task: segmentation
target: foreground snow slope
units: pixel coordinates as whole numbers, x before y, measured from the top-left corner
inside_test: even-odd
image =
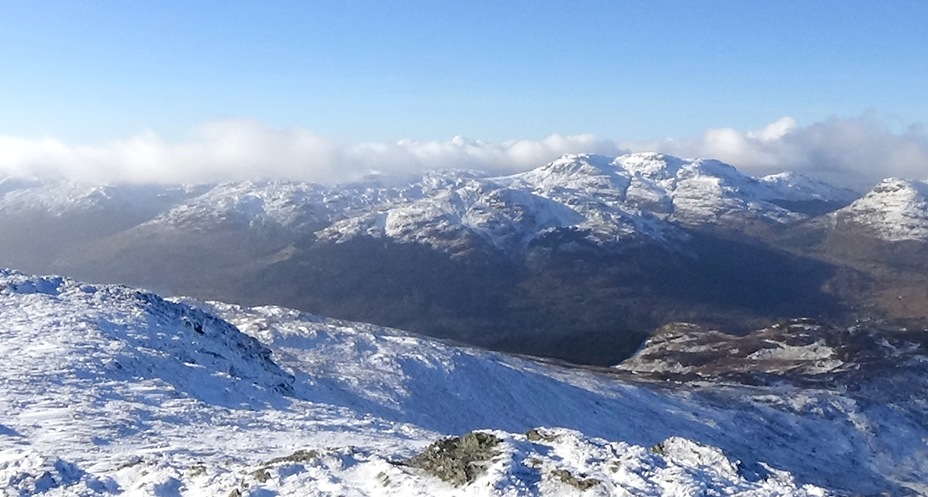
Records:
[[[34,277],[3,269],[0,273],[0,346],[6,360],[0,374],[0,485],[10,495],[533,495],[730,495],[821,495],[829,492],[813,486],[864,493],[927,491],[928,433],[912,413],[861,405],[839,392],[781,387],[751,388],[737,386],[656,388],[630,383],[617,376],[541,364],[534,361],[458,347],[370,325],[331,320],[274,307],[248,309],[223,304],[165,300],[155,295],[118,286],[93,286],[58,277]],[[490,430],[500,442],[472,483],[457,488],[421,470],[399,463],[445,435],[459,435],[472,430]]]

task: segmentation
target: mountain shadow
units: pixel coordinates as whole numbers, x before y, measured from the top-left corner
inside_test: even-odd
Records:
[[[559,233],[530,247],[518,257],[479,247],[453,257],[419,244],[407,244],[379,238],[359,237],[340,243],[307,242],[288,258],[273,263],[243,279],[238,299],[250,304],[273,303],[344,319],[365,321],[498,350],[556,358],[584,364],[612,365],[631,355],[655,326],[681,320],[744,330],[783,317],[805,316],[828,317],[840,315],[843,308],[834,296],[822,290],[835,271],[830,265],[757,244],[706,234],[695,234],[682,248],[632,242],[620,246],[600,247],[583,240],[583,232]]]

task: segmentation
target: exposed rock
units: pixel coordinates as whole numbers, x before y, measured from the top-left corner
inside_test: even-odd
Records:
[[[460,486],[471,483],[484,473],[486,465],[500,453],[494,449],[501,441],[493,434],[481,432],[472,432],[460,437],[451,437],[443,439],[429,446],[420,454],[402,462],[403,465],[422,469],[447,482]]]

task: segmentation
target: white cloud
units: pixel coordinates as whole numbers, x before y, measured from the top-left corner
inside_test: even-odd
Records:
[[[301,128],[275,129],[250,120],[224,120],[207,123],[195,130],[186,141],[169,142],[152,132],[97,145],[70,145],[54,139],[27,139],[0,135],[0,175],[49,177],[54,176],[98,182],[150,182],[171,183],[276,178],[329,182],[353,180],[372,172],[413,173],[442,168],[471,168],[502,174],[531,169],[566,153],[598,153],[612,156],[629,151],[657,151],[685,157],[709,157],[723,160],[753,175],[795,170],[841,184],[866,188],[883,177],[892,175],[912,178],[928,178],[928,136],[921,127],[895,130],[872,114],[853,118],[833,119],[801,127],[788,116],[752,132],[726,128],[710,129],[697,139],[669,139],[630,143],[598,139],[592,135],[553,135],[541,140],[518,140],[494,143],[457,137],[446,141],[403,140],[398,142],[340,143]]]
[[[178,143],[168,143],[152,132],[95,146],[69,145],[54,139],[31,140],[0,135],[0,174],[17,176],[60,177],[97,182],[152,182],[169,183],[278,178],[325,182],[348,181],[373,172],[415,173],[438,168],[470,168],[505,173],[528,169],[567,153],[592,152],[606,154],[622,153],[613,142],[601,141],[590,135],[567,136],[555,135],[536,141],[525,140],[490,143],[456,137],[448,141],[424,141],[404,140],[397,143],[375,143],[341,144],[304,129],[274,129],[249,120],[222,120],[208,123],[195,130],[189,139]]]
[[[885,122],[872,113],[853,118],[835,118],[805,126],[799,126],[793,118],[784,117],[758,130],[744,132],[728,128],[710,129],[697,139],[621,144],[626,148],[637,151],[654,150],[687,157],[711,157],[730,163],[745,172],[758,175],[791,170],[818,177],[833,183],[865,189],[887,176],[921,179],[928,177],[928,136],[922,128],[913,126],[901,131],[894,130]]]

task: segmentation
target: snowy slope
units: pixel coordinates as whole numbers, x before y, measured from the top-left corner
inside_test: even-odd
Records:
[[[0,211],[7,215],[18,212],[31,211],[41,211],[54,216],[58,216],[92,210],[115,209],[129,209],[137,211],[159,213],[178,203],[202,193],[204,186],[173,186],[167,187],[156,185],[95,185],[76,182],[44,182],[34,179],[0,178]]]
[[[760,182],[769,188],[768,193],[763,194],[766,199],[777,199],[793,201],[804,201],[817,200],[829,202],[851,202],[860,197],[859,193],[848,189],[840,188],[795,172],[785,172],[759,177]]]
[[[0,346],[7,360],[0,372],[0,482],[10,495],[563,495],[571,493],[589,495],[824,495],[815,485],[864,493],[926,491],[926,430],[910,413],[861,404],[837,391],[728,386],[670,389],[630,383],[616,375],[569,369],[450,345],[375,326],[331,320],[274,307],[252,309],[190,301],[169,302],[151,294],[117,286],[92,286],[57,277],[34,277],[4,270],[0,275]],[[490,430],[500,442],[473,483],[457,488],[413,467],[397,464],[445,435],[459,435],[472,430]]]
[[[844,208],[830,215],[833,226],[847,224],[877,238],[888,241],[902,241],[907,240],[928,241],[928,181],[912,181],[894,178],[884,180],[861,198]]]

